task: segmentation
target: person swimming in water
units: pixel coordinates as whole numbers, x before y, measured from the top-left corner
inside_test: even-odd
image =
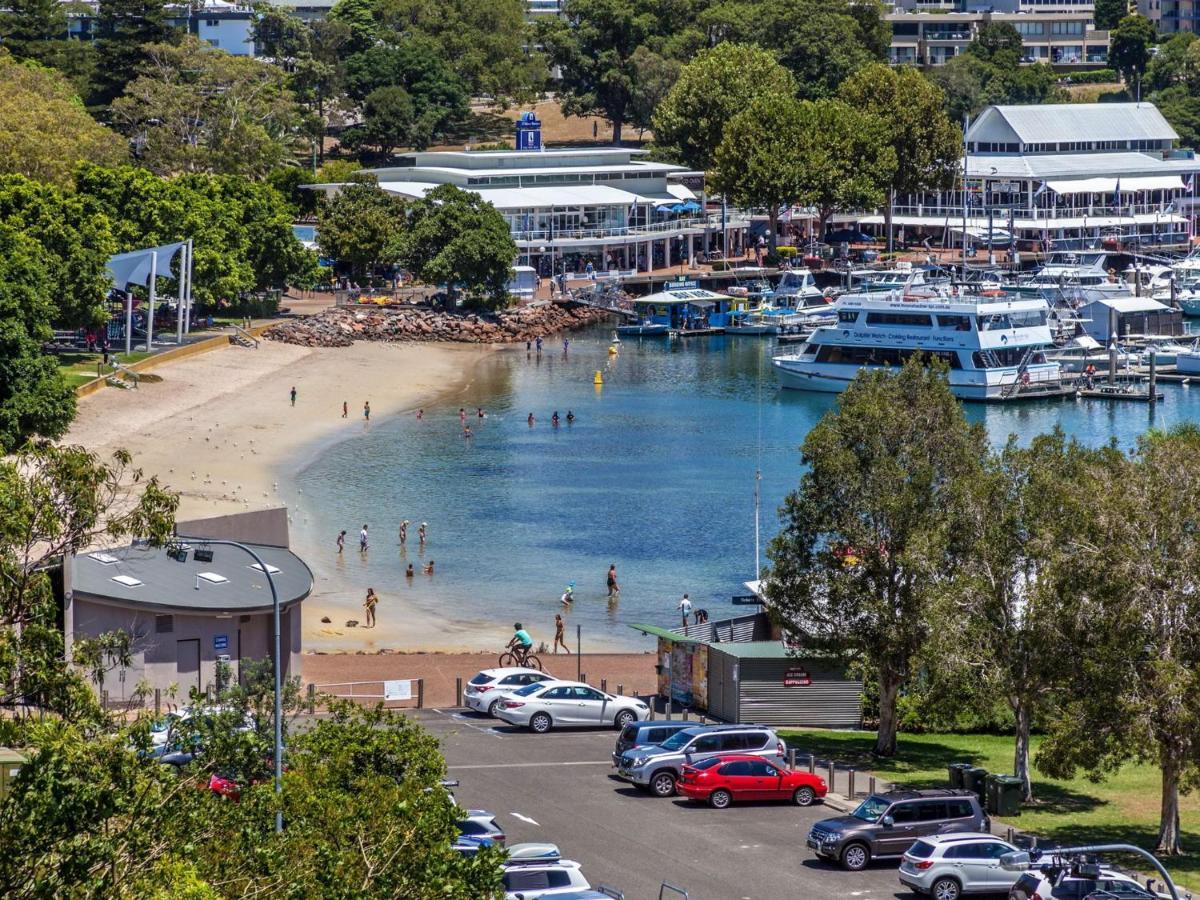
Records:
[[[558,426],[560,422],[560,418],[557,411],[555,411],[552,416],[551,420],[554,427]]]
[[[527,418],[527,422],[529,427],[533,427],[535,422],[534,416],[531,411]]]
[[[463,438],[470,438],[473,436],[472,431],[470,425],[463,425]]]
[[[572,423],[576,418],[572,411],[569,409],[567,414],[566,419],[568,423]]]
[[[414,571],[414,565],[411,563],[409,563],[406,570],[405,574],[406,578],[413,578],[415,574]]]

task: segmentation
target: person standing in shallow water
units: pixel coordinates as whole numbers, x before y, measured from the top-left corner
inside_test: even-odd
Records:
[[[366,552],[368,549],[368,528],[367,524],[364,524],[360,532],[360,552]]]
[[[427,533],[427,524],[423,521],[418,529],[419,543],[421,547],[424,547],[426,543]]]
[[[607,577],[608,599],[613,600],[618,598],[620,591],[619,585],[617,581],[616,567],[613,563],[608,570]]]
[[[399,530],[399,541],[401,546],[406,546],[408,520],[404,520],[400,523]]]
[[[346,535],[346,530],[341,530],[336,540],[337,550],[339,555],[343,553]]]

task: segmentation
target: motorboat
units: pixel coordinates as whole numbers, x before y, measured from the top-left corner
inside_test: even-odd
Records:
[[[645,337],[665,337],[669,336],[671,329],[669,325],[652,321],[647,318],[634,323],[630,323],[617,326],[616,331],[618,335]]]
[[[1190,348],[1178,353],[1176,357],[1176,373],[1184,375],[1200,375],[1200,346],[1195,342]]]
[[[924,287],[927,283],[926,269],[914,267],[911,262],[902,261],[895,263],[894,268],[866,268],[849,271],[849,291],[858,293],[887,292],[908,288],[910,289]]]
[[[812,271],[807,268],[794,268],[784,272],[774,290],[772,301],[778,304],[796,307],[801,307],[821,299],[823,295],[822,289],[817,286]]]
[[[1086,288],[1094,291],[1124,294],[1129,293],[1129,286],[1106,268],[1108,254],[1103,251],[1053,251],[1039,270],[1030,276],[1019,281],[1013,289],[1022,294],[1045,294],[1069,288]]]
[[[903,291],[851,293],[842,295],[833,305],[837,322],[817,328],[800,347],[798,353],[776,357],[772,361],[783,388],[840,393],[862,369],[902,366],[913,354],[924,354],[942,360],[947,365],[949,386],[956,397],[969,400],[1004,400],[1062,392],[1061,366],[1046,355],[1052,345],[1048,321],[1049,307],[1044,298],[962,292],[956,287],[921,288],[909,282]]]
[[[1098,370],[1106,370],[1110,365],[1110,353],[1103,345],[1089,335],[1083,334],[1073,338],[1063,345],[1046,351],[1047,359],[1057,363],[1065,373],[1083,373],[1089,366],[1093,366]],[[1117,354],[1117,366],[1124,368],[1133,362],[1131,355],[1118,347]]]

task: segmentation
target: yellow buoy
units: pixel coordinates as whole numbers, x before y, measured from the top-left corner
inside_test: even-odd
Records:
[[[603,385],[603,380],[601,370],[596,370],[594,375],[593,382],[594,385]]]
[[[612,345],[610,345],[608,349],[608,353],[610,356],[618,354],[618,348]]]

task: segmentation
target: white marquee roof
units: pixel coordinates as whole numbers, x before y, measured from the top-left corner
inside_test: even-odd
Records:
[[[500,210],[581,206],[620,206],[629,207],[635,204],[656,204],[666,202],[678,202],[679,198],[672,193],[650,192],[639,194],[605,185],[564,185],[532,188],[490,188],[486,186],[471,186],[462,189],[476,193]],[[438,185],[425,182],[381,182],[380,187],[386,191],[407,197],[420,198]]]
[[[990,154],[970,154],[968,161],[968,178],[1007,178],[1048,180],[1052,179],[1121,178],[1123,185],[1127,177],[1181,176],[1200,171],[1200,159],[1174,158],[1165,160],[1160,156],[1148,153],[1132,152],[1091,153],[1032,155]]]
[[[993,106],[984,110],[968,130],[968,140],[1030,143],[1087,142],[1114,140],[1175,140],[1179,137],[1152,103],[1117,103],[1014,105]]]

